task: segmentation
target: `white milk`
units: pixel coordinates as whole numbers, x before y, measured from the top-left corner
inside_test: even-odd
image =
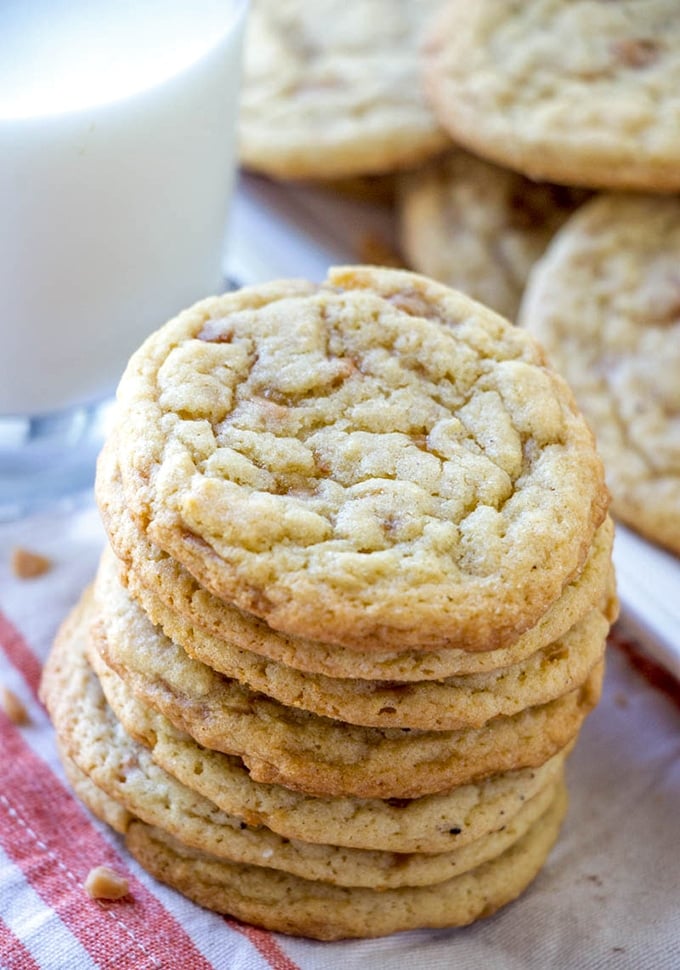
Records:
[[[97,401],[113,390],[129,355],[149,332],[195,300],[223,290],[223,245],[227,207],[234,176],[235,122],[245,1],[238,0],[9,0],[0,7],[0,415],[37,415]]]

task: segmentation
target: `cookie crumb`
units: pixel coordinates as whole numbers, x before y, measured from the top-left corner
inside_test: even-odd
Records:
[[[11,559],[11,567],[14,574],[17,578],[24,579],[34,578],[44,574],[51,568],[52,564],[51,559],[23,547],[18,546],[13,549]]]
[[[128,880],[121,876],[114,870],[106,866],[98,866],[91,869],[84,883],[84,887],[92,899],[118,900],[129,893],[129,887]]]
[[[6,687],[2,687],[0,694],[0,702],[5,712],[11,721],[16,725],[25,725],[29,723],[30,719],[26,707],[17,695],[10,689]]]

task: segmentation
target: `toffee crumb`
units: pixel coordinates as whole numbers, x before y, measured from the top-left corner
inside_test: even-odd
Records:
[[[19,546],[12,549],[11,562],[11,568],[13,573],[17,578],[24,579],[35,578],[42,575],[51,569],[52,563],[50,559],[40,554]]]
[[[98,866],[91,869],[83,886],[92,899],[117,900],[129,894],[129,886],[128,881],[114,870],[106,866]]]
[[[6,687],[2,687],[0,694],[0,702],[5,712],[14,725],[25,725],[29,723],[30,719],[26,707],[17,695],[10,689]]]

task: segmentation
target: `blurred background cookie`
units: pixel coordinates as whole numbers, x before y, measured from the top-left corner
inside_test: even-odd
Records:
[[[327,180],[385,173],[417,163],[449,145],[449,137],[443,132],[423,97],[419,76],[419,45],[423,25],[438,5],[438,0],[377,0],[348,5],[340,0],[322,0],[312,3],[301,0],[254,0],[247,38],[240,118],[240,156],[242,167],[278,178]]]
[[[648,538],[680,554],[680,199],[671,197],[606,194],[589,201],[560,230],[531,276],[519,320],[543,343],[551,359],[571,385],[583,411],[593,427],[605,465],[614,514]]]
[[[476,0],[449,0],[428,30],[424,59],[424,73],[429,103],[453,140],[487,158],[536,179],[597,188],[673,191],[680,189],[680,22],[676,0],[620,0],[614,3],[585,0]]]
[[[549,240],[567,218],[589,195],[587,191],[549,183],[536,183],[508,169],[499,167],[461,149],[452,151],[423,167],[400,177],[397,198],[399,237],[404,258],[412,268],[463,291],[511,320],[515,318],[530,269],[543,252]]]

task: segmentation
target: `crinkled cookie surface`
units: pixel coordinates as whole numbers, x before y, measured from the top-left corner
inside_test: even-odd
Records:
[[[484,651],[515,640],[538,621],[582,566],[609,500],[592,437],[564,381],[546,366],[541,352],[528,334],[460,294],[415,274],[363,267],[334,268],[323,285],[282,281],[203,301],[163,327],[134,355],[119,387],[118,454],[127,505],[152,540],[178,560],[210,591],[285,632],[363,648],[454,647]]]

